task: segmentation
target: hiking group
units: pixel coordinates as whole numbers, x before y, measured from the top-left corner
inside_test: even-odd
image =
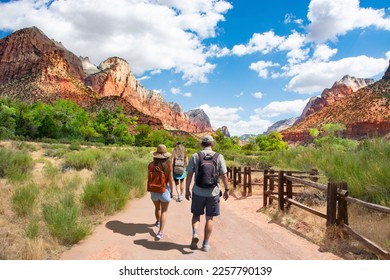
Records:
[[[158,145],[157,150],[152,152],[153,160],[148,166],[148,178],[147,189],[151,194],[151,199],[155,207],[155,226],[159,228],[156,238],[157,241],[163,237],[163,233],[167,216],[167,212],[169,203],[173,197],[174,188],[176,190],[177,196],[176,201],[180,203],[183,199],[183,192],[186,200],[191,200],[192,226],[192,236],[190,247],[193,250],[198,249],[199,236],[198,231],[201,216],[205,215],[205,225],[202,245],[201,249],[206,252],[210,250],[209,240],[213,229],[213,217],[220,215],[220,198],[227,200],[229,196],[229,191],[227,182],[227,168],[223,155],[213,151],[214,139],[209,135],[202,138],[202,151],[195,153],[188,159],[185,147],[181,143],[177,143],[171,154],[167,150],[166,146],[162,144]],[[221,179],[224,189],[222,193],[219,179]],[[191,182],[195,174],[195,178],[191,188]]]

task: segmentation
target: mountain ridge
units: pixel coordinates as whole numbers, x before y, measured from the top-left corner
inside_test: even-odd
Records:
[[[144,88],[133,74],[127,61],[118,57],[108,58],[97,67],[92,64],[88,58],[78,57],[67,49],[60,43],[50,39],[40,30],[36,26],[19,30],[0,40],[0,96],[8,96],[30,102],[39,100],[43,102],[52,102],[59,98],[71,99],[80,106],[90,109],[100,107],[95,104],[100,100],[109,107],[113,106],[113,100],[125,107],[125,113],[139,118],[139,123],[151,124],[154,129],[174,129],[192,133],[213,132],[208,116],[203,112],[199,118],[193,119],[191,114],[183,112],[180,105],[165,101],[161,94]]]
[[[285,141],[292,142],[310,141],[309,128],[315,128],[320,129],[324,124],[331,123],[340,123],[346,125],[345,137],[355,139],[360,139],[372,136],[384,136],[390,132],[390,64],[383,77],[378,81],[374,82],[369,79],[359,79],[367,81],[367,86],[363,83],[360,88],[356,89],[349,83],[343,83],[342,80],[334,83],[332,87],[323,91],[320,98],[315,99],[308,103],[307,108],[304,109],[300,119],[296,122],[291,127],[281,131]]]

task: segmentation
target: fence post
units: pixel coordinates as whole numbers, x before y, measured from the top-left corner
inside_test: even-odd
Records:
[[[234,167],[233,170],[233,188],[236,189],[237,181],[237,167]]]
[[[278,178],[278,191],[279,205],[279,209],[283,211],[284,209],[284,175],[284,171],[279,171]]]
[[[326,225],[329,226],[335,225],[336,223],[337,194],[337,187],[338,187],[336,183],[328,183],[327,190],[327,221]]]
[[[292,181],[291,181],[287,179],[286,180],[286,194],[289,199],[292,199],[293,193],[292,184],[293,186]],[[286,172],[286,175],[292,176],[292,172],[291,171],[287,171],[289,172]],[[291,205],[291,203],[288,203],[287,205],[287,209],[289,209]]]
[[[248,181],[247,183],[248,176],[247,167],[244,167],[243,173],[244,171],[243,178],[243,188],[242,195],[245,196],[246,196],[247,192],[247,187]]]
[[[267,206],[268,192],[268,171],[269,173],[268,169],[266,169],[264,170],[263,181],[263,207],[265,207]]]
[[[270,178],[269,191],[270,191],[269,204],[272,204],[273,200],[273,198],[271,196],[273,195],[274,189],[274,178],[271,176],[274,175],[275,172],[272,168],[270,171],[270,176],[269,180]]]
[[[241,166],[239,167],[238,168],[238,184],[242,184],[242,170]]]
[[[252,195],[252,181],[251,176],[252,170],[251,172],[251,168],[249,165],[248,170],[248,195]]]
[[[348,214],[347,205],[346,196],[348,196],[348,186],[346,182],[341,182],[343,183],[340,183],[339,197],[338,214],[338,224],[344,224],[348,225]]]

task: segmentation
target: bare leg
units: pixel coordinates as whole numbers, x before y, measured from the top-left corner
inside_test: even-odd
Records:
[[[178,197],[177,196],[178,200],[181,194],[179,186],[180,183],[178,181],[177,185],[175,182],[175,187]]]
[[[161,202],[161,213],[160,226],[160,230],[158,231],[163,232],[165,225],[167,216],[167,212],[169,204],[169,202]]]
[[[180,195],[183,196],[184,190],[184,179],[179,181],[181,182],[179,183],[180,185]]]
[[[192,240],[190,245],[190,249],[195,250],[198,248],[197,245],[197,244],[199,240],[198,233],[198,229],[200,221],[200,216],[198,215],[193,215],[192,220],[192,225],[193,235]]]
[[[204,230],[204,239],[207,243],[208,242],[212,232],[213,228],[213,217],[211,216],[206,216],[206,222]]]
[[[153,202],[155,206],[155,213],[156,221],[160,223],[161,217],[161,211],[160,213],[161,207],[161,202],[159,201],[153,201]]]
[[[200,216],[198,215],[193,215],[192,220],[192,225],[193,233],[197,233],[198,231],[198,229],[200,221]]]

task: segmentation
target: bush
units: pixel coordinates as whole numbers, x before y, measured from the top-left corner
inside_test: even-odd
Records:
[[[117,150],[108,155],[104,161],[100,161],[96,169],[96,181],[88,183],[84,189],[83,200],[84,204],[91,210],[100,210],[107,214],[110,214],[124,207],[127,201],[132,195],[136,196],[140,196],[144,194],[146,190],[146,171],[149,160],[143,159],[133,158],[134,155],[128,151],[122,150]]]
[[[64,194],[60,201],[42,205],[42,212],[47,225],[49,229],[50,234],[55,237],[59,240],[61,244],[67,245],[71,245],[75,244],[79,241],[86,237],[91,231],[91,225],[86,221],[81,219],[80,214],[80,207],[75,203],[73,194]]]
[[[0,177],[6,177],[12,181],[21,181],[27,178],[31,171],[33,166],[33,161],[29,154],[20,151],[12,150],[4,148],[0,148]]]
[[[103,152],[99,150],[95,149],[87,149],[89,150],[81,151],[76,151],[65,154],[65,158],[64,165],[65,168],[74,168],[77,170],[87,169],[92,170],[95,166],[97,162],[97,160],[103,157]]]
[[[102,176],[97,178],[95,182],[90,182],[85,186],[84,191],[82,198],[83,203],[91,210],[97,210],[101,211],[105,214],[111,214],[116,211],[123,208],[126,204],[129,197],[128,192],[128,187],[124,183],[119,180],[115,178],[110,178]]]
[[[20,187],[16,188],[12,196],[12,207],[16,214],[20,216],[24,216],[30,214],[32,214],[34,205],[35,205],[36,199],[39,193],[39,191],[38,187],[34,184],[31,184],[24,187]]]
[[[38,237],[39,231],[39,223],[37,219],[32,219],[27,225],[25,231],[26,236],[30,239],[34,239]]]

